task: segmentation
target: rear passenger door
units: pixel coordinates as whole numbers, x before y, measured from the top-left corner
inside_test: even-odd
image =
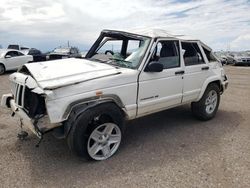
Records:
[[[184,84],[183,91],[183,98],[182,102],[189,102],[193,101],[197,99],[201,91],[203,84],[208,77],[209,73],[208,74],[209,68],[209,67],[206,61],[207,61],[204,57],[199,42],[181,42],[182,51],[184,64],[185,64]]]
[[[155,47],[148,63],[156,61],[162,64],[164,68],[162,72],[152,72],[142,71],[139,78],[139,82],[138,105],[138,111],[137,115],[140,116],[159,111],[174,106],[181,104],[183,84],[183,78],[184,68],[182,64],[181,65],[180,54],[179,41],[171,40],[160,40],[156,42]]]

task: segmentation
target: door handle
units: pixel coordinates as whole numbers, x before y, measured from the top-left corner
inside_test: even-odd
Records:
[[[183,71],[179,71],[175,72],[175,75],[181,75],[185,73],[185,71],[181,70]]]
[[[202,67],[201,70],[208,70],[209,68],[209,66],[205,66],[207,67]]]

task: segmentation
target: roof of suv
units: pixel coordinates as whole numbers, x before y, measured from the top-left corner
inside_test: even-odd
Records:
[[[106,29],[101,32],[110,32],[123,33],[127,33],[132,34],[139,35],[152,38],[169,38],[182,40],[187,41],[199,41],[207,50],[212,51],[212,49],[207,45],[198,39],[194,38],[190,36],[184,35],[175,35],[171,34],[167,31],[162,29],[144,29],[126,30],[122,30],[124,31],[118,30],[112,30]]]
[[[175,35],[171,34],[167,31],[162,29],[143,29],[127,30],[122,31],[116,30],[111,30],[105,29],[104,32],[119,32],[135,34],[148,37],[155,38],[160,38],[158,37],[167,38],[175,38],[179,39],[186,40],[198,41],[198,39],[193,38],[189,36],[183,35]]]

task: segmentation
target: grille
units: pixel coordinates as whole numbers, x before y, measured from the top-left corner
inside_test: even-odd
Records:
[[[243,62],[250,62],[250,59],[242,59]]]
[[[46,113],[45,102],[44,98],[41,96],[35,93],[31,92],[31,90],[26,86],[25,85],[14,82],[12,82],[11,85],[11,89],[14,96],[15,104],[20,108],[24,110],[30,118],[34,118],[37,115],[42,115]]]
[[[19,107],[24,108],[24,103],[25,89],[25,85],[20,84],[16,83],[12,83],[12,94],[13,92],[15,102]]]

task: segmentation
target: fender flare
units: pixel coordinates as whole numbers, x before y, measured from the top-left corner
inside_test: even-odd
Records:
[[[87,110],[91,108],[93,108],[99,105],[106,103],[113,103],[119,107],[124,114],[125,118],[127,117],[127,113],[123,110],[124,108],[124,106],[122,102],[118,96],[114,95],[106,95],[101,97],[93,97],[86,99],[79,100],[72,103],[71,103],[65,111],[63,118],[67,120],[63,123],[64,125],[64,137],[68,137],[67,136],[69,133],[73,124],[78,117]]]
[[[198,98],[196,101],[199,101],[202,97],[208,85],[213,82],[219,82],[220,84],[219,88],[220,86],[220,90],[221,88],[222,82],[220,78],[217,76],[212,76],[214,77],[210,77],[207,79],[206,80],[203,84],[203,85]]]

